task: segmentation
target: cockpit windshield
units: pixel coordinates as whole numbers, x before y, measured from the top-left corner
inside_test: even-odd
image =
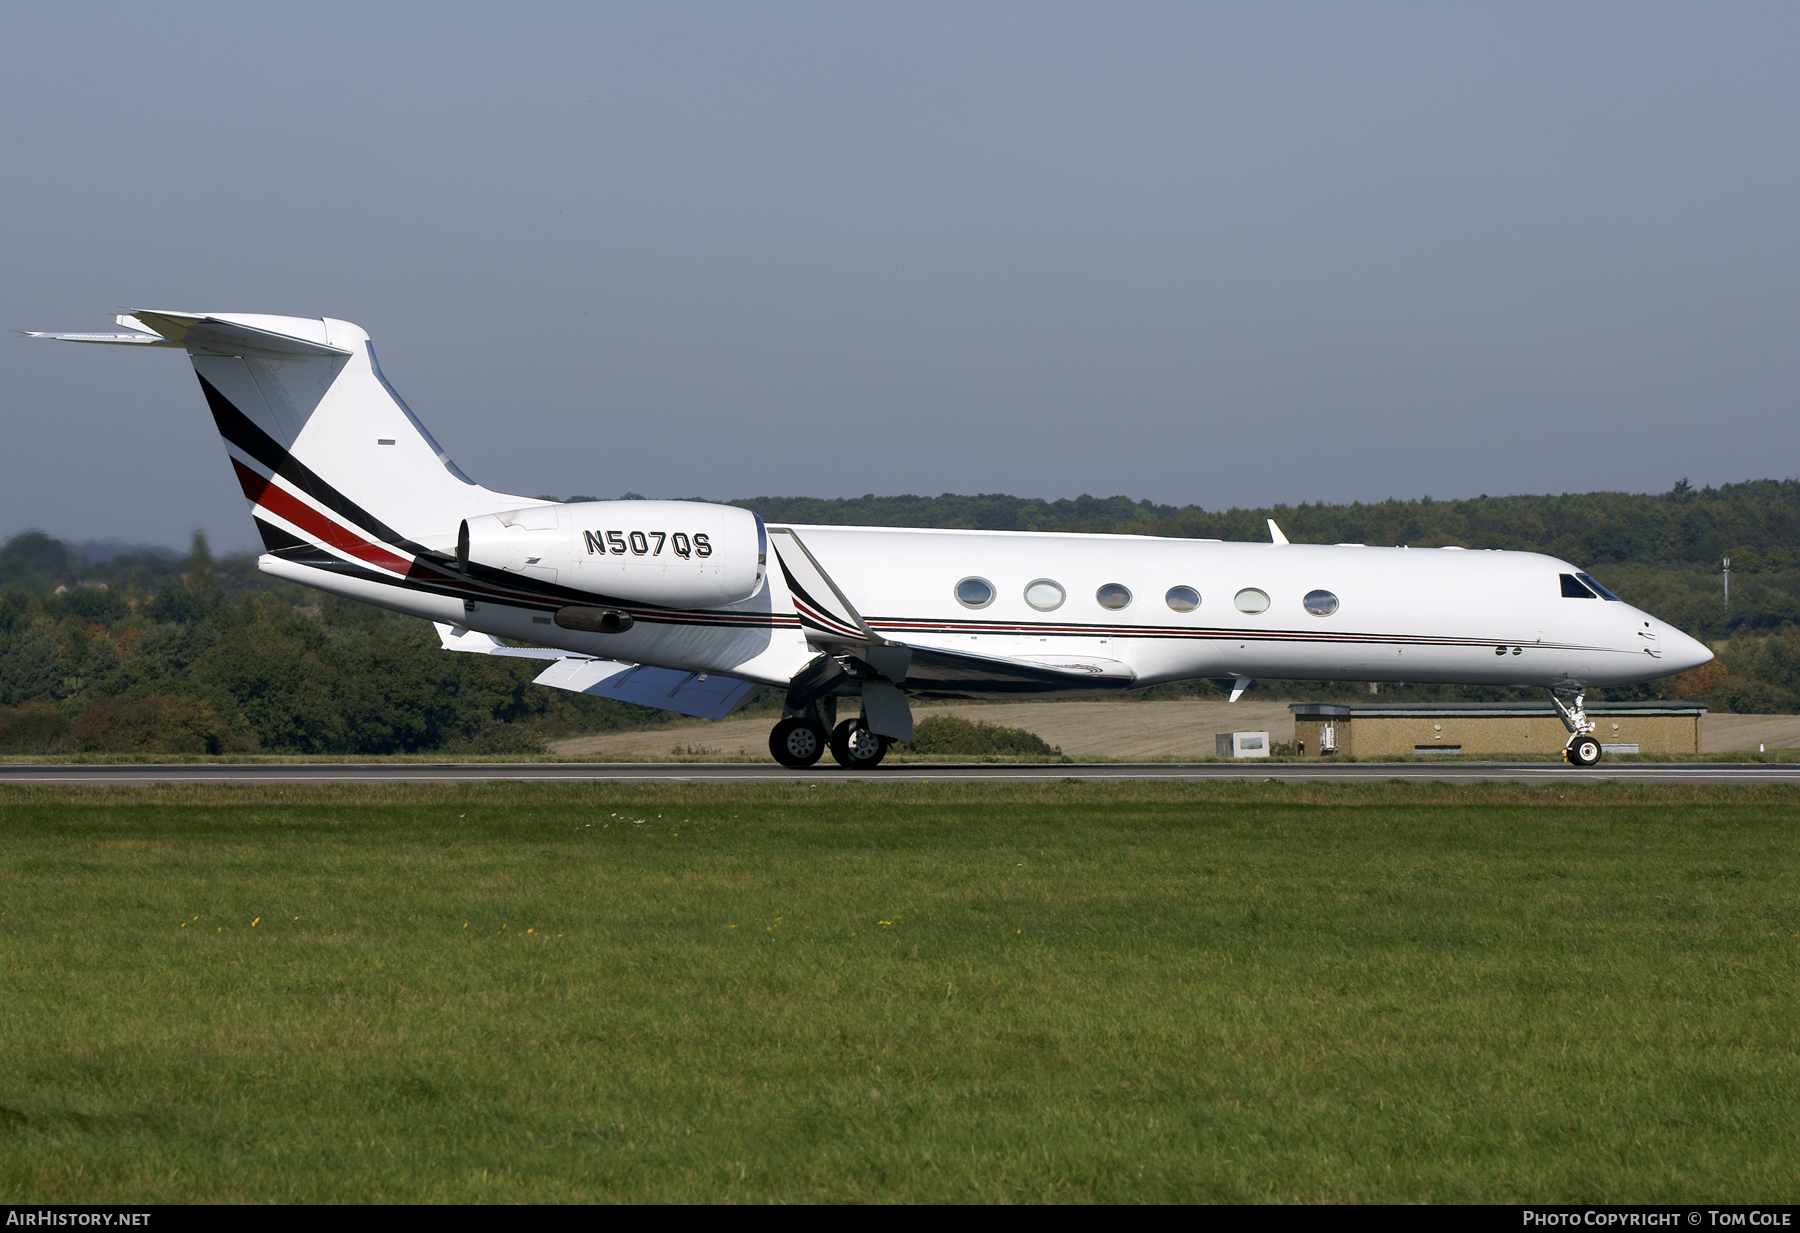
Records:
[[[1622,602],[1619,597],[1612,593],[1588,574],[1584,572],[1578,572],[1576,576],[1579,580],[1605,600],[1616,602]]]

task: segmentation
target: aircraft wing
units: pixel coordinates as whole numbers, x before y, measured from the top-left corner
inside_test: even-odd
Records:
[[[445,650],[555,660],[533,680],[538,684],[714,720],[722,719],[744,702],[757,687],[754,683],[722,676],[658,668],[587,656],[555,649],[509,647],[489,635],[470,630],[458,634],[453,626],[434,622]]]
[[[996,657],[906,645],[909,655],[903,679],[906,692],[926,697],[985,697],[1000,693],[1009,696],[1079,696],[1097,690],[1115,691],[1136,679],[1132,668],[1119,661],[1082,655],[1014,657]]]
[[[713,720],[722,719],[738,708],[757,687],[755,683],[728,677],[630,664],[612,660],[567,658],[550,666],[536,677],[534,683]]]

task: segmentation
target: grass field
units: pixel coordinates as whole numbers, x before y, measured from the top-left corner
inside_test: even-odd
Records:
[[[463,789],[0,789],[0,1196],[11,1202],[356,1201],[1764,1201],[1800,1198],[1800,794],[1791,790],[1237,785],[920,786],[846,783],[693,788],[493,785]]]

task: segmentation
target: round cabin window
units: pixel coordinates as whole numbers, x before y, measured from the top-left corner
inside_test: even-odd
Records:
[[[1096,600],[1102,608],[1115,611],[1126,608],[1132,602],[1132,595],[1129,589],[1120,584],[1110,583],[1100,587],[1096,593]]]
[[[1270,607],[1270,597],[1262,590],[1255,588],[1245,588],[1237,593],[1234,598],[1234,604],[1239,611],[1248,614],[1260,614]]]
[[[977,609],[984,608],[993,602],[995,595],[995,588],[987,580],[977,577],[968,577],[957,583],[954,591],[957,601],[966,607]]]
[[[1191,587],[1178,586],[1170,589],[1165,598],[1168,607],[1177,612],[1191,612],[1199,607],[1201,600],[1199,593]]]
[[[1315,590],[1308,593],[1303,600],[1303,606],[1308,613],[1315,616],[1323,617],[1332,615],[1339,607],[1338,597],[1332,592],[1325,590]]]
[[[1033,608],[1040,611],[1051,611],[1057,609],[1065,602],[1066,592],[1060,584],[1048,579],[1039,579],[1032,582],[1025,588],[1024,596],[1028,604]]]

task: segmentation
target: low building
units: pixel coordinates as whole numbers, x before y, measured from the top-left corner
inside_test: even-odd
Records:
[[[1297,750],[1309,756],[1330,752],[1363,757],[1422,754],[1552,754],[1560,752],[1570,736],[1555,710],[1547,700],[1466,704],[1340,703],[1293,703],[1289,708],[1294,715]],[[1606,752],[1655,754],[1700,753],[1700,725],[1707,708],[1698,703],[1660,702],[1590,702],[1585,709]]]
[[[1268,731],[1216,733],[1216,756],[1222,758],[1269,757],[1271,750]]]

